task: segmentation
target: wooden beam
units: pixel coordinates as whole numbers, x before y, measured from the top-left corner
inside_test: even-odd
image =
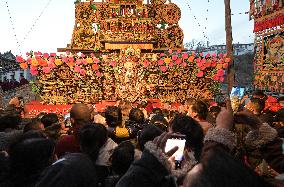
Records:
[[[225,21],[226,39],[226,45],[227,57],[232,59],[231,60],[231,61],[228,68],[228,93],[229,95],[231,91],[234,84],[234,76],[235,72],[234,70],[233,53],[233,39],[232,34],[231,17],[231,13],[230,0],[224,0],[225,8]]]

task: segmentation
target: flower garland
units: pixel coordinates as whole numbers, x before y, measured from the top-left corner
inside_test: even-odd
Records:
[[[153,53],[141,53],[140,50],[129,48],[121,51],[121,53],[95,54],[86,55],[82,53],[73,54],[67,51],[66,54],[57,55],[54,53],[28,52],[25,58],[17,55],[17,60],[20,64],[21,68],[25,69],[29,68],[32,75],[37,77],[36,86],[38,92],[45,103],[56,104],[69,104],[78,102],[93,103],[99,100],[115,99],[119,98],[128,100],[132,102],[139,100],[154,98],[158,98],[162,101],[167,102],[182,102],[190,97],[201,98],[213,98],[215,94],[219,91],[219,84],[224,81],[225,72],[231,60],[226,54],[211,54],[196,54],[193,52],[183,52],[180,50],[175,51],[171,50],[159,54]]]

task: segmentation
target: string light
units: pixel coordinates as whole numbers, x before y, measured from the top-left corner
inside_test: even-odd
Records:
[[[48,7],[52,0],[49,0],[43,9],[40,14],[36,19],[29,30],[25,35],[21,44],[18,44],[18,46],[16,50],[17,50],[21,49],[19,48],[23,46],[25,41],[28,37],[30,34],[34,29],[39,20],[42,16],[45,11]]]
[[[14,21],[13,21],[10,9],[7,1],[5,1],[8,13],[12,28],[13,32],[17,45],[19,45],[19,41],[16,33]]]

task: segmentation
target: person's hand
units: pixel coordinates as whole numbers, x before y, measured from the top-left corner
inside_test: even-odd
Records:
[[[256,130],[262,125],[262,121],[255,115],[252,112],[248,111],[241,111],[243,112],[239,112],[235,114],[234,119],[234,120],[236,123],[249,125],[252,129]]]
[[[234,119],[233,114],[233,110],[231,105],[231,101],[229,100],[227,100],[226,104],[226,108],[224,107],[221,108],[221,112],[218,115],[216,119],[216,127],[218,128],[222,128],[230,130],[232,128],[234,120],[232,119]]]
[[[176,146],[167,152],[165,153],[165,148],[167,140],[171,137],[172,137],[173,133],[169,133],[165,132],[164,133],[157,137],[153,140],[153,143],[157,145],[157,147],[161,148],[163,152],[169,157],[170,157],[178,150],[178,146]]]

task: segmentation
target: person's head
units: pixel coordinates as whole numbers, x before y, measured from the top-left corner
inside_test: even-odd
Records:
[[[154,125],[150,124],[149,124],[143,128],[140,132],[138,136],[138,143],[139,147],[141,150],[142,152],[144,149],[144,145],[149,141],[153,141],[156,137],[160,136],[163,132],[161,129]]]
[[[184,103],[183,110],[187,113],[191,113],[192,107],[193,105],[196,101],[196,99],[192,98],[188,98]]]
[[[163,115],[163,111],[159,108],[153,108],[152,113],[152,114],[159,115]]]
[[[3,131],[5,131],[7,129],[17,129],[21,122],[21,119],[19,114],[15,109],[14,107],[11,107],[11,109],[6,109],[5,111],[1,111],[0,116],[0,132]]]
[[[11,178],[12,182],[20,185],[24,184],[28,185],[29,184],[34,184],[37,180],[43,170],[51,164],[55,159],[54,150],[55,152],[55,144],[51,140],[44,138],[40,137],[40,135],[35,133],[31,134],[33,132],[28,132],[28,134],[24,134],[20,137],[13,143],[9,147],[8,153],[9,157]]]
[[[120,176],[124,175],[127,171],[134,160],[135,150],[135,148],[133,144],[129,141],[125,141],[125,142],[120,143],[114,150],[111,157],[112,168],[114,173]]]
[[[206,120],[208,113],[208,107],[205,102],[198,100],[200,101],[195,102],[192,106],[191,108],[192,112],[190,114],[191,117],[198,120]]]
[[[265,101],[267,99],[267,95],[265,94],[264,93],[264,92],[260,90],[257,90],[253,92],[252,97],[253,98],[257,98]]]
[[[54,124],[58,123],[59,122],[59,118],[58,118],[57,114],[53,113],[49,113],[45,115],[41,118],[41,122],[44,126],[46,128],[53,125]]]
[[[80,129],[79,134],[79,140],[82,153],[83,152],[90,156],[90,157],[93,161],[97,160],[100,148],[105,144],[108,138],[107,134],[107,130],[106,127],[101,124],[94,124],[90,125],[87,125]]]
[[[218,186],[240,186],[244,187],[259,186],[259,187],[270,186],[259,176],[252,170],[244,165],[241,161],[235,159],[228,153],[220,149],[210,149],[202,158],[201,163],[195,166],[187,175],[184,181],[183,187],[195,187]]]
[[[111,127],[116,127],[121,125],[122,123],[122,113],[120,108],[115,106],[108,106],[105,111],[105,116],[107,125]]]
[[[264,109],[265,107],[265,101],[263,99],[257,98],[251,98],[250,102],[248,103],[246,107],[250,110],[256,115],[260,115]]]
[[[70,113],[70,121],[74,130],[75,131],[79,131],[77,130],[83,127],[83,126],[91,124],[91,114],[89,109],[87,105],[83,104],[76,104],[72,106]]]
[[[155,115],[151,118],[150,123],[154,125],[163,131],[167,131],[168,129],[169,124],[166,119],[165,119],[163,115],[155,114],[157,115]]]
[[[33,119],[29,122],[30,123],[25,124],[23,132],[25,133],[26,132],[33,130],[44,130],[45,127],[44,127],[43,123],[35,118]]]
[[[281,107],[284,108],[284,96],[279,98],[278,97],[278,101]]]
[[[216,119],[221,110],[221,107],[217,106],[212,106],[210,109],[210,113],[214,119]]]
[[[203,144],[204,135],[202,127],[199,124],[199,123],[192,118],[188,116],[181,115],[179,116],[178,116],[172,121],[171,126],[171,131],[175,133],[179,133],[182,134],[186,136],[186,147],[194,152],[195,157],[198,161],[199,160]]]
[[[133,122],[139,123],[143,123],[145,120],[144,114],[141,110],[137,108],[134,108],[130,110],[129,116],[129,120]]]

